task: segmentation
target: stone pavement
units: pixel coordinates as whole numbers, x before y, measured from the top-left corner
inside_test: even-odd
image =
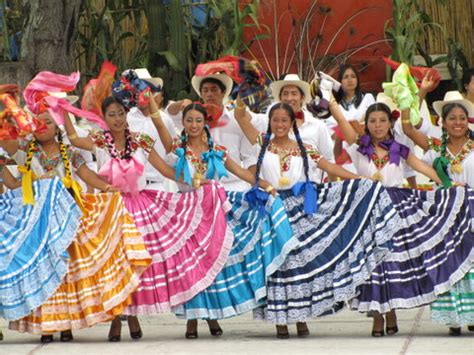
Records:
[[[199,338],[195,340],[184,339],[185,322],[169,314],[140,318],[144,334],[142,340],[134,341],[130,339],[126,322],[122,330],[122,340],[119,344],[106,342],[109,324],[102,324],[92,328],[74,332],[75,340],[70,343],[60,343],[58,334],[54,342],[46,345],[39,344],[39,337],[6,330],[7,324],[4,320],[0,320],[0,326],[3,330],[5,339],[0,343],[0,355],[24,355],[55,354],[68,355],[111,354],[115,355],[178,354],[255,354],[259,355],[268,354],[380,354],[387,355],[410,354],[474,355],[474,333],[464,328],[462,337],[448,337],[447,328],[431,322],[429,315],[429,306],[419,309],[398,311],[398,315],[400,332],[396,335],[374,339],[370,335],[372,320],[364,315],[346,310],[334,316],[326,317],[309,322],[311,334],[308,338],[300,339],[296,337],[295,327],[290,327],[290,340],[280,340],[275,338],[275,328],[270,324],[254,321],[250,314],[220,322],[225,334],[219,338],[212,337],[209,333],[205,322],[200,322]]]

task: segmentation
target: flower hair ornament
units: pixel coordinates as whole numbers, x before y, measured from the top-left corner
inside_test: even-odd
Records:
[[[211,129],[224,126],[228,124],[227,123],[219,119],[222,117],[223,112],[223,108],[213,104],[204,104],[198,101],[196,101],[191,104],[200,106],[204,108],[206,112],[206,123]]]

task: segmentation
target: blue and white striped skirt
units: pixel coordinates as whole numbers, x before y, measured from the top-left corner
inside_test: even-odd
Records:
[[[358,287],[367,279],[375,268],[390,251],[392,234],[397,231],[400,219],[392,204],[389,196],[381,184],[366,180],[352,180],[339,183],[317,185],[319,210],[316,214],[308,215],[304,214],[304,196],[293,196],[291,190],[279,192],[289,216],[292,228],[300,243],[298,247],[290,253],[282,267],[269,277],[268,288],[267,306],[254,311],[255,318],[264,319],[277,324],[286,324],[304,321],[309,318],[335,312],[341,308],[342,304],[356,296]]]
[[[234,242],[228,259],[223,270],[218,274],[212,285],[189,301],[173,310],[178,317],[189,319],[203,318],[208,319],[220,319],[242,314],[264,304],[266,297],[266,283],[267,277],[281,266],[289,252],[297,246],[298,240],[294,238],[287,215],[280,198],[270,197],[265,207],[265,213],[260,213],[258,208],[250,206],[244,199],[244,193],[238,192],[228,192],[229,201],[233,206],[227,217],[228,222],[232,229],[235,236]]]
[[[35,181],[33,185],[36,201],[34,205],[23,205],[21,189],[12,190],[0,195],[0,316],[8,320],[14,320],[25,316],[45,302],[54,292],[61,282],[67,271],[68,256],[67,249],[74,238],[79,224],[81,213],[73,198],[65,188],[60,180],[56,178],[52,179]]]
[[[375,269],[370,279],[360,287],[360,294],[352,301],[352,307],[362,312],[372,310],[384,313],[396,308],[412,308],[433,302],[437,295],[447,291],[470,270],[474,256],[473,245],[474,239],[471,207],[468,198],[468,189],[464,187],[449,188],[432,191],[420,191],[408,189],[391,188],[387,189],[395,207],[401,217],[402,228],[393,236],[393,250],[385,261]]]

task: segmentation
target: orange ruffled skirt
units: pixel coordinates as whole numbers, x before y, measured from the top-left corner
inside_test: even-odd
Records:
[[[40,307],[24,318],[10,323],[10,329],[35,334],[46,334],[70,329],[74,330],[89,327],[101,322],[109,321],[122,313],[125,307],[131,303],[131,295],[140,283],[140,276],[151,263],[151,258],[145,247],[143,238],[137,228],[133,219],[127,211],[119,193],[109,194],[88,194],[83,196],[86,209],[75,240],[69,247],[70,261],[68,272],[63,282],[52,296]]]

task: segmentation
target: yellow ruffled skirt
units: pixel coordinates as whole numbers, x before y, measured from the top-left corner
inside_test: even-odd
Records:
[[[88,194],[83,196],[86,211],[83,217],[75,241],[69,246],[70,262],[68,272],[63,282],[52,296],[40,307],[24,318],[10,323],[10,329],[35,334],[46,334],[70,329],[74,330],[89,327],[101,322],[109,321],[123,312],[124,308],[131,303],[131,295],[140,283],[139,277],[151,263],[151,258],[144,245],[144,241],[133,219],[126,210],[120,193],[110,194]]]

